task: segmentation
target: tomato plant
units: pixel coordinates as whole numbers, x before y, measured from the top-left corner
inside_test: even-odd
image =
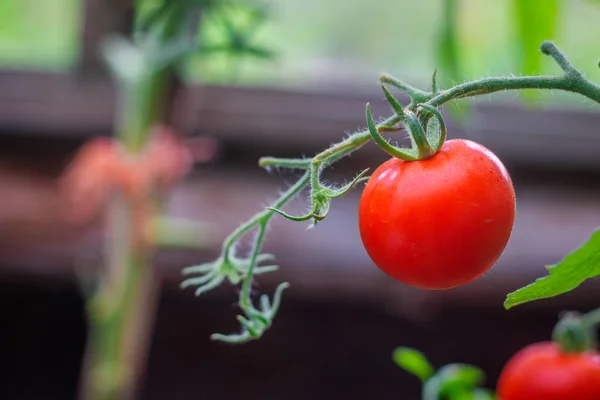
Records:
[[[379,79],[393,114],[376,125],[368,105],[366,109],[366,127],[308,159],[260,158],[259,166],[301,170],[300,177],[271,204],[240,225],[224,241],[220,255],[213,261],[183,269],[182,288],[194,287],[196,296],[213,289],[226,281],[239,286],[240,333],[211,335],[211,339],[231,343],[241,343],[260,338],[273,322],[288,282],[281,283],[270,297],[263,293],[258,302],[250,295],[255,276],[277,270],[273,255],[260,253],[271,220],[277,213],[293,221],[311,221],[313,227],[327,217],[332,202],[367,180],[358,208],[358,223],[364,247],[376,265],[398,281],[423,289],[438,290],[459,287],[486,272],[501,255],[510,237],[515,216],[515,193],[509,174],[499,159],[487,148],[467,140],[446,140],[446,128],[440,108],[451,101],[508,90],[536,89],[561,90],[579,94],[600,104],[600,87],[584,77],[552,42],[543,42],[540,52],[552,58],[562,70],[561,75],[490,77],[438,90],[434,71],[430,90],[420,90],[384,73]],[[84,390],[89,398],[125,398],[135,383],[138,354],[128,354],[131,343],[140,339],[136,329],[143,324],[130,318],[145,305],[153,272],[150,261],[155,247],[168,246],[197,248],[203,246],[176,226],[176,221],[159,213],[170,186],[186,174],[192,161],[191,151],[180,143],[170,120],[174,101],[170,97],[181,62],[192,54],[220,53],[268,57],[270,52],[251,43],[252,34],[266,15],[264,7],[242,6],[232,0],[135,1],[132,37],[112,36],[103,41],[101,53],[119,86],[120,107],[115,124],[116,140],[89,142],[66,174],[65,187],[81,219],[87,219],[104,206],[110,234],[119,240],[108,243],[106,275],[96,279],[87,299],[91,330],[90,361]],[[588,318],[567,318],[558,325],[554,342],[532,345],[517,354],[505,367],[498,390],[502,400],[552,400],[559,399],[600,400],[600,355],[593,350],[590,329],[600,318],[598,313]],[[492,399],[494,394],[479,387],[485,375],[478,368],[455,363],[435,371],[420,354],[401,348],[394,360],[424,381],[424,399]],[[561,263],[550,267],[548,277],[510,295],[505,307],[570,291],[584,280],[600,274],[600,231]],[[368,177],[366,169],[339,187],[320,180],[323,170],[372,141],[393,157]],[[305,189],[309,190],[310,209],[302,216],[291,216],[281,209]],[[225,43],[212,43],[197,29],[201,22],[213,19],[225,33]],[[380,133],[406,131],[413,145],[409,149],[392,146]],[[456,73],[455,37],[447,30],[443,61]],[[542,20],[552,20],[557,8],[545,7],[542,15],[535,3],[520,1],[518,10],[532,12]],[[255,230],[250,252],[240,255],[240,240]],[[411,100],[403,106],[387,89],[400,91]],[[457,12],[457,1],[446,1],[449,18]],[[236,11],[245,14],[246,25],[237,27]],[[520,29],[529,32],[534,23],[524,17]],[[537,64],[527,57],[528,70],[538,71]]]
[[[500,377],[498,385],[498,395],[500,400],[562,400],[566,399],[589,400],[600,400],[600,353],[592,350],[578,353],[569,353],[563,350],[557,343],[549,342],[541,342],[527,346],[516,354],[506,365]]]
[[[364,190],[359,205],[359,225],[362,241],[372,260],[385,272],[396,279],[409,285],[426,289],[449,289],[469,282],[488,270],[501,254],[507,243],[512,230],[515,213],[515,193],[509,174],[499,159],[485,147],[468,140],[451,140],[444,143],[438,152],[430,158],[412,162],[393,158],[384,163],[373,173]]]
[[[388,74],[379,76],[383,92],[394,114],[376,123],[368,104],[365,110],[367,129],[353,133],[344,139],[310,158],[286,158],[262,157],[258,165],[267,169],[277,168],[301,171],[298,180],[290,186],[269,206],[252,216],[225,238],[221,252],[216,260],[185,268],[182,288],[194,287],[196,295],[203,294],[226,281],[241,286],[239,297],[241,332],[227,335],[213,334],[211,339],[232,343],[241,343],[260,338],[271,325],[281,302],[282,293],[288,286],[287,282],[280,283],[271,299],[263,294],[257,307],[250,295],[255,275],[277,270],[275,264],[259,265],[264,262],[273,260],[273,255],[260,253],[273,215],[279,214],[293,221],[312,221],[312,228],[327,217],[332,201],[344,195],[364,180],[368,180],[359,207],[359,227],[367,251],[380,268],[404,283],[428,289],[447,289],[466,283],[485,272],[501,254],[510,236],[515,213],[515,196],[511,181],[502,164],[490,151],[472,142],[457,140],[446,141],[446,127],[440,108],[451,101],[509,90],[536,89],[557,89],[580,94],[600,104],[600,87],[584,77],[552,42],[546,41],[539,47],[542,53],[552,58],[563,71],[561,75],[491,77],[465,83],[442,90],[438,88],[434,70],[430,90],[418,89]],[[577,268],[579,260],[590,262],[595,259],[586,256],[597,247],[590,244],[551,271],[561,278],[533,284],[533,288],[516,292],[519,298],[506,306],[558,294],[572,289],[587,278],[600,274],[600,268],[588,270]],[[368,178],[363,170],[347,183],[340,185],[325,183],[321,178],[324,169],[360,149],[371,140],[393,157]],[[286,204],[305,189],[309,191],[309,209],[304,215],[294,216],[283,211]],[[382,136],[383,131],[392,133],[405,130],[412,143],[410,148],[394,146]],[[240,240],[254,232],[250,253],[239,254]],[[403,106],[387,88],[401,92],[411,100]],[[387,170],[403,172],[394,175]]]

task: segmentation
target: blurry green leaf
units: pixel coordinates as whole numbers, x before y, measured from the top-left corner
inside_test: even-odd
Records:
[[[495,400],[496,396],[495,395],[492,391],[484,389],[477,389],[473,391],[473,395],[472,400]]]
[[[423,400],[437,400],[441,398],[448,398],[452,400],[473,400],[478,398],[474,395],[481,396],[478,386],[483,383],[485,376],[484,372],[480,369],[474,366],[462,364],[451,364],[442,368],[430,379],[425,384],[423,390]]]
[[[445,0],[444,5],[442,24],[439,33],[439,38],[437,48],[437,62],[442,84],[440,89],[458,84],[462,81],[461,77],[460,56],[458,45],[459,41],[458,35],[459,21],[458,23],[459,9],[459,4],[458,0]],[[468,103],[462,101],[459,106],[456,101],[454,106],[447,109],[450,114],[459,122],[464,121],[469,114],[470,108]]]
[[[136,0],[135,5],[134,25],[136,31],[147,31],[152,25],[158,21],[172,3],[162,0]]]
[[[531,301],[540,299],[553,297],[570,291],[576,288],[587,279],[593,278],[600,275],[600,229],[598,229],[592,235],[587,242],[569,254],[561,261],[557,264],[546,267],[550,273],[546,276],[538,279],[533,283],[518,290],[508,295],[504,305],[508,309],[514,306]]]
[[[238,77],[241,64],[244,58],[250,58],[268,60],[272,59],[276,56],[272,51],[254,43],[257,31],[263,25],[268,15],[268,8],[261,4],[245,4],[241,2],[231,1],[211,10],[203,20],[199,41],[200,45],[195,49],[194,54],[207,58],[211,56],[217,56],[226,57],[229,74],[225,79],[230,83]]]
[[[408,372],[418,377],[423,382],[427,381],[434,374],[434,370],[424,355],[418,351],[413,349],[402,347],[395,349],[392,357],[394,362],[399,366]]]
[[[445,83],[452,82],[456,83],[458,81],[459,69],[459,56],[457,47],[458,25],[457,21],[458,15],[458,4],[457,0],[445,0],[443,18],[438,46],[438,57],[439,69],[443,77]]]
[[[527,75],[538,75],[542,73],[542,63],[543,58],[539,50],[540,44],[545,40],[553,40],[558,20],[559,14],[558,0],[513,0],[513,4],[515,15],[517,33],[516,48],[520,72]],[[539,91],[529,90],[522,93],[526,100],[532,100],[537,99],[540,94]]]
[[[477,388],[473,389],[465,389],[462,391],[446,395],[448,400],[495,400],[495,396],[493,392],[486,389],[482,389]]]

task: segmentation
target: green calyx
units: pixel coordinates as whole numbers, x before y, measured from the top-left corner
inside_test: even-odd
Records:
[[[378,128],[374,121],[369,103],[366,108],[366,119],[369,132],[376,144],[389,154],[405,161],[416,161],[431,158],[442,146],[446,138],[446,126],[442,116],[436,107],[426,103],[416,103],[415,100],[427,100],[429,94],[420,91],[416,93],[408,92],[414,100],[405,109],[384,85],[382,89],[398,120],[404,127],[408,133],[412,143],[412,148],[402,148],[391,145],[386,139],[382,137],[380,132],[387,131],[401,130],[401,127],[382,125]],[[389,83],[389,78],[384,81]],[[397,88],[400,84],[394,84]]]
[[[585,315],[573,312],[569,312],[564,314],[556,325],[553,331],[552,336],[553,341],[557,343],[565,353],[582,353],[595,347],[594,322],[590,318],[593,313]]]

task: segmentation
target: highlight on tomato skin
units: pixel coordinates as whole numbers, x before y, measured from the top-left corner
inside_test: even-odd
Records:
[[[477,278],[491,268],[505,249],[511,234],[514,222],[516,205],[514,188],[508,172],[500,160],[484,146],[468,140],[449,140],[429,159],[408,162],[393,158],[380,165],[366,184],[360,199],[358,217],[360,235],[364,246],[371,259],[384,272],[395,279],[408,285],[423,289],[436,290],[451,289],[465,284]]]
[[[556,342],[542,342],[530,345],[517,352],[508,362],[505,366],[498,381],[497,394],[499,400],[600,400],[600,354],[596,351],[590,350],[579,353],[565,353]]]

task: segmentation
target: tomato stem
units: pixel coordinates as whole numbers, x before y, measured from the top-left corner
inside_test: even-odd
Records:
[[[513,77],[493,77],[465,83],[440,92],[426,102],[431,105],[438,107],[450,101],[455,99],[493,93],[498,91],[528,89],[538,89],[561,90],[580,94],[600,104],[600,86],[588,80],[569,62],[561,51],[551,42],[545,41],[541,46],[542,53],[553,58],[565,73],[560,76],[535,76]]]

